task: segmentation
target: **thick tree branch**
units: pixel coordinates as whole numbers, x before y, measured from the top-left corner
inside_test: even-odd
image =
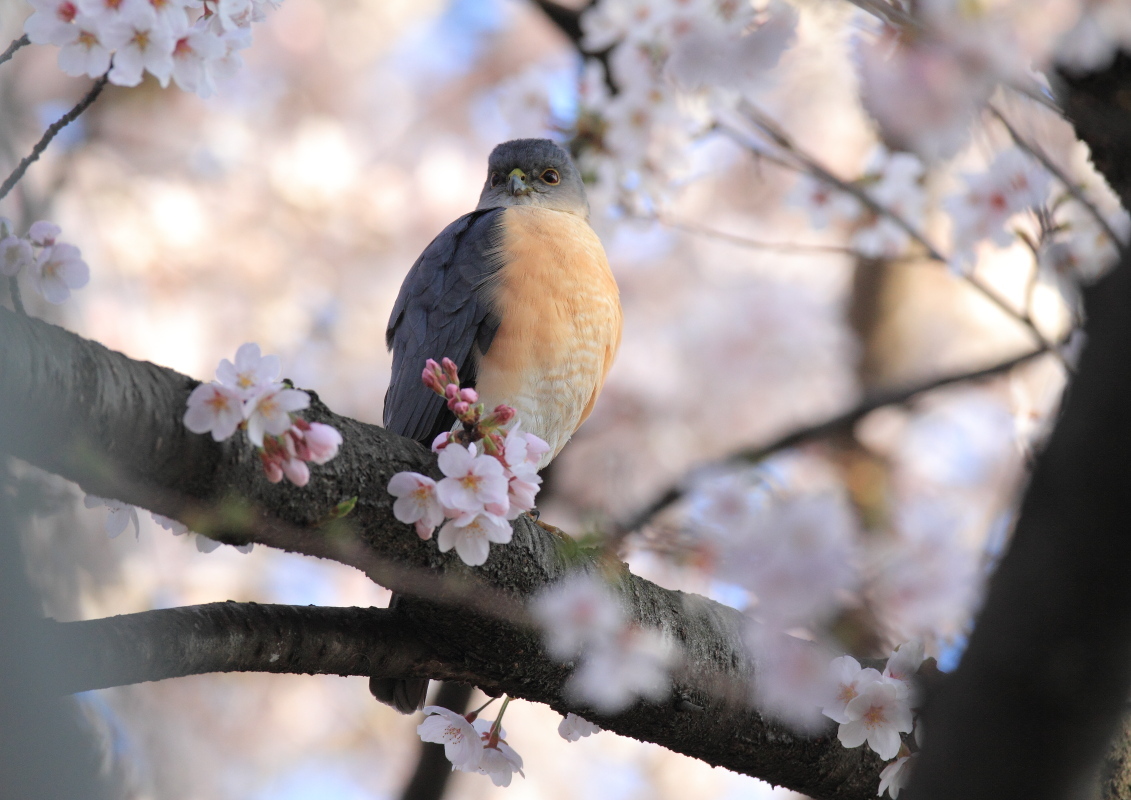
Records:
[[[397,471],[412,470],[436,474],[434,456],[420,445],[376,427],[333,414],[316,399],[306,417],[338,427],[345,440],[338,457],[315,472],[307,488],[268,484],[242,436],[221,444],[187,432],[179,422],[194,381],[171,370],[133,360],[56,327],[0,309],[0,449],[78,482],[88,492],[141,505],[232,543],[251,541],[353,565],[393,590],[419,598],[401,611],[417,637],[440,659],[423,673],[431,677],[473,680],[477,685],[582,714],[609,729],[822,798],[870,798],[878,785],[879,760],[864,748],[845,750],[831,733],[806,739],[770,723],[743,702],[753,670],[739,636],[746,621],[738,612],[697,596],[665,590],[635,576],[620,566],[620,590],[640,624],[659,627],[682,646],[684,663],[667,702],[637,704],[613,719],[568,703],[561,691],[570,668],[543,658],[537,633],[515,621],[523,599],[574,568],[587,568],[595,559],[524,518],[517,520],[512,544],[494,548],[484,567],[468,568],[453,553],[441,555],[433,542],[423,542],[392,516],[387,481]],[[354,512],[347,519],[320,526],[343,498],[358,497]]]

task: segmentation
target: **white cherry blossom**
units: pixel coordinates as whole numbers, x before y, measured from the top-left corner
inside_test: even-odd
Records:
[[[141,83],[143,72],[148,71],[156,77],[162,87],[167,86],[173,69],[173,57],[174,41],[172,35],[160,21],[150,5],[146,4],[124,16],[113,25],[120,26],[115,35],[125,35],[125,42],[116,51],[109,77],[113,84],[125,86],[135,86]]]
[[[912,755],[901,757],[886,765],[880,774],[880,783],[877,794],[881,796],[886,791],[893,800],[897,799],[900,792],[908,784],[912,769],[912,763],[916,756]]]
[[[212,67],[213,62],[227,55],[227,48],[223,40],[204,25],[198,25],[179,34],[174,43],[172,76],[174,81],[182,90],[196,92],[201,98],[208,98],[216,91]]]
[[[73,77],[84,75],[91,77],[98,77],[105,73],[110,67],[112,51],[125,44],[127,32],[123,26],[107,25],[97,18],[81,12],[75,19],[73,25],[78,33],[72,42],[62,47],[58,56],[58,63],[63,72]]]
[[[78,12],[78,5],[72,0],[28,0],[36,11],[25,21],[24,30],[33,44],[67,45],[79,34],[72,24]]]
[[[480,566],[488,559],[490,542],[502,544],[509,543],[514,532],[505,520],[488,513],[467,513],[447,521],[441,528],[437,537],[438,546],[441,552],[447,552],[454,548],[462,561],[471,566]]]
[[[222,441],[232,436],[244,419],[242,399],[238,392],[232,388],[216,383],[198,385],[190,395],[187,402],[188,407],[182,422],[189,431],[199,434],[210,433],[215,441]]]
[[[443,448],[438,457],[438,465],[445,476],[436,487],[437,496],[444,507],[468,514],[488,513],[497,516],[505,516],[508,506],[508,482],[501,463],[493,456],[477,455],[475,444],[470,444],[466,447],[453,445]]]
[[[502,726],[498,727],[496,741],[492,741],[491,731],[495,723],[487,719],[477,718],[473,724],[474,729],[480,737],[483,747],[478,761],[474,766],[468,765],[454,767],[463,771],[473,771],[489,776],[495,785],[501,787],[509,786],[515,772],[525,777],[522,768],[523,762],[518,753],[505,741],[506,733]]]
[[[413,524],[419,537],[425,540],[431,539],[435,528],[443,522],[445,517],[443,509],[436,497],[435,491],[436,483],[432,478],[413,472],[401,472],[394,475],[390,480],[387,490],[398,499],[394,502],[393,511],[396,519],[407,524]]]
[[[569,711],[560,723],[557,730],[560,736],[570,742],[574,742],[601,731],[600,727]]]
[[[585,645],[591,642],[613,638],[623,629],[627,621],[623,606],[604,580],[584,572],[577,572],[540,591],[530,602],[530,613],[544,630],[546,649],[552,657],[562,660],[573,659]]]
[[[0,275],[13,277],[26,267],[31,267],[34,263],[34,255],[30,244],[27,240],[14,236],[8,236],[0,240]]]
[[[244,407],[244,414],[247,424],[248,439],[257,447],[263,447],[264,435],[280,436],[291,427],[291,413],[307,408],[310,402],[309,395],[299,390],[284,388],[272,388],[245,402]]]
[[[850,656],[841,656],[831,662],[829,672],[834,684],[835,697],[821,710],[823,714],[839,723],[845,723],[851,721],[845,712],[847,705],[859,695],[865,686],[881,678],[880,672],[872,668],[862,668],[858,661]]]
[[[67,300],[72,292],[87,285],[90,276],[89,268],[82,259],[78,247],[65,243],[57,243],[43,248],[35,259],[30,274],[32,287],[50,303],[59,304]]]
[[[222,360],[216,371],[216,379],[223,385],[235,390],[245,399],[251,398],[266,389],[274,388],[281,371],[281,363],[279,357],[275,355],[262,356],[258,343],[244,343],[237,351],[234,364],[226,358]]]
[[[900,681],[882,677],[862,687],[860,694],[847,704],[845,714],[850,720],[840,725],[838,736],[844,746],[850,748],[858,746],[866,742],[884,760],[896,757],[901,745],[900,733],[910,733],[913,726],[911,709],[907,702],[908,694],[906,687]]]
[[[448,709],[438,706],[427,706],[422,710],[428,715],[416,730],[422,741],[443,744],[445,749],[445,757],[458,769],[477,771],[483,751],[483,745],[480,734],[464,716]]]
[[[924,644],[918,640],[913,640],[902,644],[891,654],[883,672],[884,677],[890,677],[910,684],[918,670],[924,660]]]

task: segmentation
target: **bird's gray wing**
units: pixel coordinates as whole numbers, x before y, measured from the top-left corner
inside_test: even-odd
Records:
[[[473,386],[475,381],[473,349],[485,354],[499,325],[480,289],[502,266],[502,208],[477,210],[457,219],[441,232],[423,252],[404,279],[386,330],[386,342],[393,355],[392,374],[384,405],[384,426],[391,431],[428,444],[438,433],[450,429],[456,420],[442,399],[423,385],[420,377],[427,359],[451,358],[459,368],[462,386]]]

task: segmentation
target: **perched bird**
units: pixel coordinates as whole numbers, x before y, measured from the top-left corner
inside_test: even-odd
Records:
[[[454,426],[455,418],[443,399],[423,385],[420,377],[427,359],[449,357],[457,364],[463,385],[474,387],[488,411],[500,403],[514,407],[523,429],[542,438],[551,446],[538,465],[548,465],[591,412],[620,342],[622,319],[618,289],[600,242],[588,221],[589,208],[581,176],[567,152],[547,139],[520,139],[499,144],[489,156],[487,177],[476,209],[448,225],[423,252],[403,282],[386,330],[386,341],[393,354],[392,376],[384,404],[384,426],[391,431],[427,443]],[[426,680],[373,679],[370,687],[378,698],[409,714],[423,702]]]

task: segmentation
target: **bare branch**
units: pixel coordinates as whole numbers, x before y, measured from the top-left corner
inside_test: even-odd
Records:
[[[12,41],[8,47],[0,55],[0,64],[4,63],[12,58],[16,51],[31,43],[26,33],[20,37]]]
[[[108,81],[108,73],[98,79],[84,97],[70,110],[48,128],[40,139],[34,146],[30,154],[22,159],[17,166],[0,187],[0,201],[4,198],[24,175],[29,167],[39,158],[56,135],[64,128],[80,116],[98,97]]]
[[[782,450],[812,441],[851,431],[856,422],[879,408],[907,403],[922,394],[957,383],[978,381],[997,376],[1051,351],[1051,346],[1042,346],[1037,349],[989,367],[945,376],[907,388],[883,393],[863,401],[851,409],[822,422],[800,428],[777,438],[766,444],[738,451],[711,466],[747,464],[756,463]],[[660,494],[650,503],[625,522],[617,526],[614,535],[621,537],[640,529],[659,514],[685,497],[694,479],[690,476]]]

